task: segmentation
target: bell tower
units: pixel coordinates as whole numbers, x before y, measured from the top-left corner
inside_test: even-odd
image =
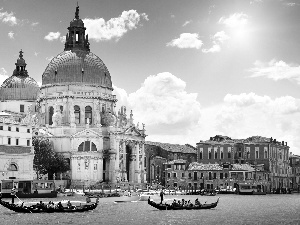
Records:
[[[66,36],[66,39],[64,51],[71,50],[81,50],[88,51],[89,53],[90,50],[89,46],[90,44],[88,40],[88,35],[85,35],[85,31],[86,29],[83,22],[79,17],[79,7],[77,3],[77,5],[75,14],[75,18],[70,22],[70,26],[68,28],[69,32]]]

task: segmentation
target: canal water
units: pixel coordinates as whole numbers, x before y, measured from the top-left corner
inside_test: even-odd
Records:
[[[22,214],[13,212],[1,206],[0,207],[0,225],[39,224],[102,224],[111,225],[118,224],[135,225],[148,224],[169,225],[182,224],[186,225],[193,224],[261,224],[300,224],[300,194],[287,194],[258,196],[224,195],[220,195],[214,196],[196,196],[178,195],[164,196],[168,199],[184,199],[193,201],[198,197],[201,203],[207,202],[208,203],[216,201],[219,196],[220,198],[219,204],[215,209],[203,210],[160,211],[148,205],[146,201],[121,203],[113,203],[118,197],[106,198],[101,198],[98,207],[93,211],[81,213],[49,214]],[[85,201],[85,197],[61,197],[54,199],[22,199],[26,202],[43,200],[44,202],[53,201],[61,201],[67,199],[72,200]]]

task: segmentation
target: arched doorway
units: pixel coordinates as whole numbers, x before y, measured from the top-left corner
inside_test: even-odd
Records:
[[[54,113],[54,109],[51,105],[49,108],[49,125],[52,125],[53,123],[53,122],[52,118]]]
[[[133,180],[133,176],[131,171],[132,171],[133,162],[132,159],[132,147],[130,145],[126,145],[126,171],[127,179],[128,181],[132,181]]]

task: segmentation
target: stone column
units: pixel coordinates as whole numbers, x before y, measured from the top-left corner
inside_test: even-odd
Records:
[[[98,176],[100,181],[103,181],[103,154],[101,151],[99,154],[99,176]]]
[[[135,170],[135,181],[136,183],[140,183],[140,175],[139,160],[139,143],[137,142],[135,146],[136,150],[136,155]]]
[[[120,155],[119,152],[119,140],[115,140],[115,146],[116,154],[115,169],[116,177],[119,177],[120,179],[120,175],[119,160]]]
[[[126,158],[127,160],[126,155],[126,144],[124,140],[122,146],[123,150],[123,163],[122,167],[123,165],[123,171],[122,169],[123,173],[123,176],[122,176],[126,182],[128,180],[126,170]]]
[[[80,125],[85,125],[85,106],[84,105],[80,105]]]
[[[116,183],[115,170],[115,164],[116,154],[112,153],[114,154],[110,154],[109,159],[110,159],[109,166],[109,181],[112,183]]]
[[[141,168],[140,172],[141,170],[141,182],[144,183],[145,179],[145,171],[144,167],[145,167],[144,163],[145,157],[144,147],[144,143],[142,143],[142,151],[141,149],[142,153],[142,154],[141,162],[142,160]]]

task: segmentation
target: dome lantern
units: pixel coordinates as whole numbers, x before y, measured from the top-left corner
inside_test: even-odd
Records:
[[[88,39],[88,35],[85,35],[85,31],[86,29],[83,22],[79,17],[79,6],[77,5],[75,14],[75,18],[70,22],[70,26],[68,28],[69,32],[66,36],[66,39],[64,51],[71,50],[77,50],[75,49],[81,50],[90,51],[89,44],[90,46]]]

